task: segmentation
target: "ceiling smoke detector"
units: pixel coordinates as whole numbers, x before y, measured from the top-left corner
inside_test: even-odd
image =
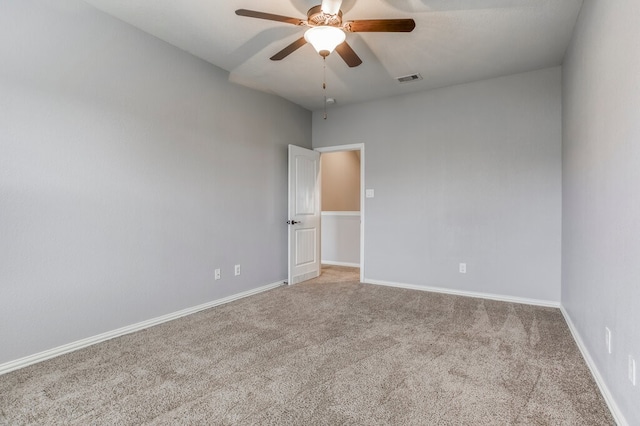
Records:
[[[403,83],[411,82],[421,80],[423,79],[421,75],[418,73],[414,74],[413,74],[400,77],[397,78],[398,82]]]

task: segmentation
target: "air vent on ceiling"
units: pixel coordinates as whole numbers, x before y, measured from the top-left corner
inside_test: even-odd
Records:
[[[422,76],[418,73],[414,74],[413,74],[400,77],[397,78],[398,82],[403,83],[405,83],[415,81],[422,80]]]

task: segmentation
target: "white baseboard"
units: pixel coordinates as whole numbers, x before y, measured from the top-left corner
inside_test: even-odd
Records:
[[[596,383],[608,406],[614,419],[619,426],[627,426],[628,424],[624,416],[617,406],[613,397],[583,341],[571,319],[567,311],[561,305],[560,309],[576,343],[581,352],[584,359],[592,374]]]
[[[357,263],[341,262],[335,261],[321,260],[321,264],[327,265],[338,266],[355,267],[359,268],[361,264]]]
[[[512,296],[499,295],[488,293],[476,292],[450,289],[438,287],[426,286],[400,283],[369,279],[365,278],[364,283],[408,289],[441,293],[463,296],[493,300],[532,305],[557,308],[561,306],[559,302],[538,299],[524,298]]]
[[[67,344],[5,363],[0,364],[0,375],[40,362],[80,349],[117,337],[128,334],[185,316],[207,309],[272,289],[284,285],[284,280],[270,284],[199,305],[141,322]]]

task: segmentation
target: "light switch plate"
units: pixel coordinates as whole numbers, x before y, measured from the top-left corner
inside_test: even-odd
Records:
[[[374,189],[366,189],[365,194],[366,198],[374,198]]]

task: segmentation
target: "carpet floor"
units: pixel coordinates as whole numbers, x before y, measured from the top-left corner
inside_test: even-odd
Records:
[[[358,283],[358,270],[326,266],[320,278],[290,287],[282,287],[105,342],[0,376],[0,424],[87,424],[132,425],[144,424],[405,425],[606,425],[615,423],[558,309],[362,284]]]

